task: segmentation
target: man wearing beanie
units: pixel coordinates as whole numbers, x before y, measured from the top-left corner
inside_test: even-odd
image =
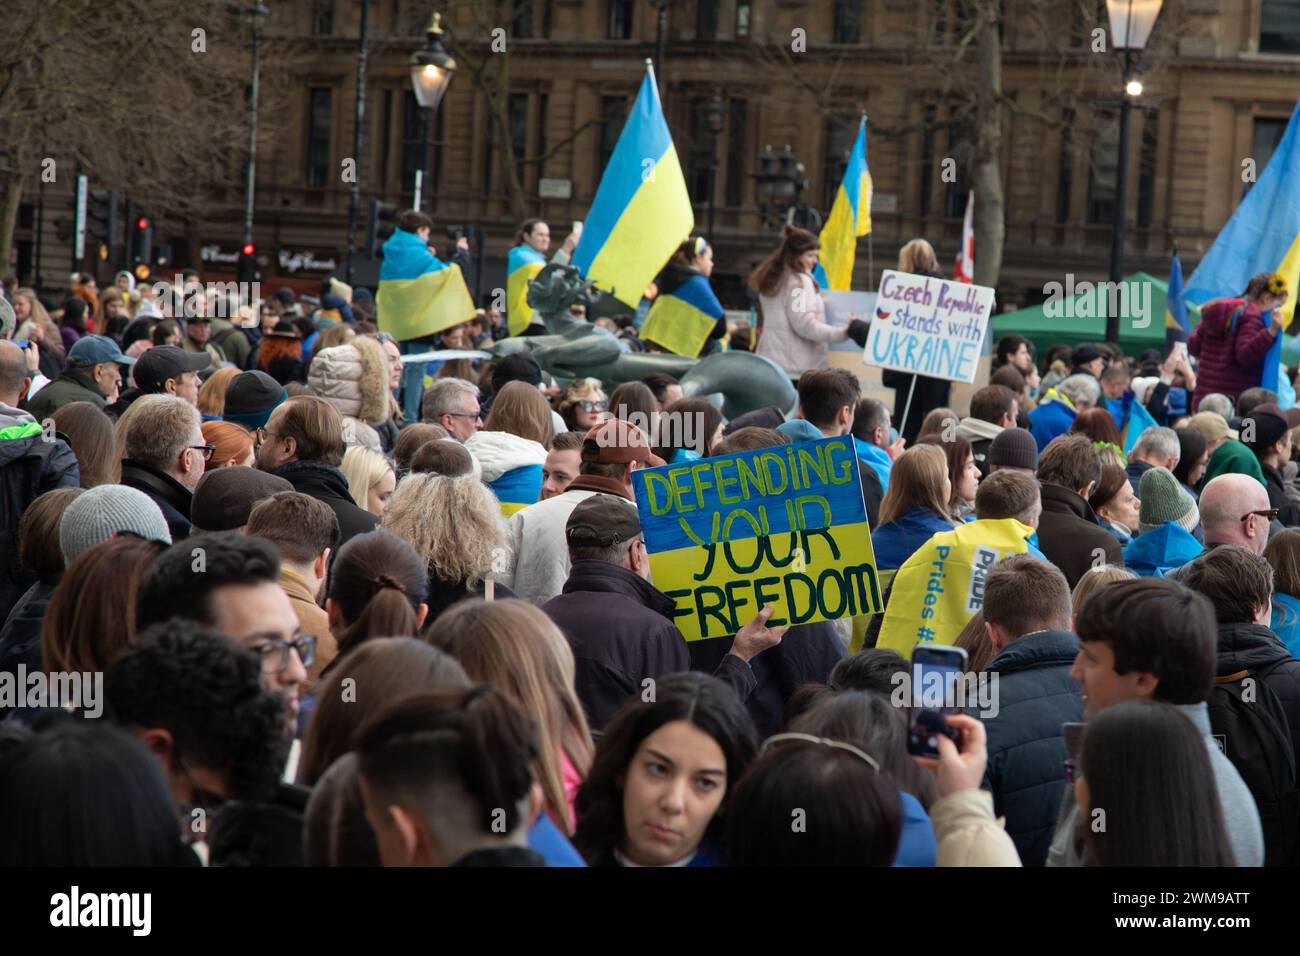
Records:
[[[254,468],[228,467],[205,473],[194,491],[191,509],[192,532],[243,531],[253,507],[259,502],[279,492],[293,490],[293,485],[284,478]]]
[[[65,510],[59,525],[59,542],[66,563],[70,564],[83,551],[126,532],[141,538],[171,544],[172,538],[165,519],[157,504],[141,491],[121,485],[101,485],[83,492]]]
[[[1017,427],[1008,427],[999,432],[990,442],[986,458],[986,462],[990,474],[999,470],[1017,470],[1036,474],[1039,458],[1037,444],[1030,431]]]
[[[273,411],[288,398],[287,393],[281,384],[260,369],[241,373],[232,379],[226,393],[223,420],[237,423],[252,433],[266,425]]]
[[[1124,562],[1129,569],[1143,577],[1159,576],[1194,559],[1204,548],[1196,536],[1200,523],[1200,514],[1196,503],[1168,468],[1152,467],[1142,474],[1139,486],[1139,534],[1124,548]]]
[[[1290,461],[1292,448],[1292,429],[1300,425],[1300,410],[1293,408],[1285,411],[1275,404],[1260,404],[1252,409],[1249,415],[1243,418],[1239,432],[1242,443],[1253,452],[1259,462],[1271,507],[1278,509],[1278,521],[1285,527],[1300,526],[1300,507],[1288,497],[1281,469]]]

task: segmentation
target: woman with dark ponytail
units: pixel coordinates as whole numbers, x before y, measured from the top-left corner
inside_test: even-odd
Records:
[[[373,637],[409,637],[417,635],[427,613],[426,599],[428,580],[423,564],[409,544],[389,532],[378,530],[354,537],[339,550],[330,573],[326,607],[331,631],[338,643],[336,662],[361,643]],[[321,675],[333,667],[334,661]]]
[[[795,379],[806,370],[828,368],[828,346],[850,339],[864,347],[869,326],[861,320],[855,320],[846,327],[831,325],[825,321],[825,307],[812,272],[818,261],[819,241],[810,231],[788,225],[783,228],[782,244],[750,275],[749,283],[759,292],[761,313],[757,353],[774,361]]]
[[[539,751],[535,727],[516,704],[489,684],[470,689],[444,688],[405,698],[360,728],[356,745],[363,802],[385,866],[545,866],[544,857],[527,847],[529,824],[543,800],[532,770]]]

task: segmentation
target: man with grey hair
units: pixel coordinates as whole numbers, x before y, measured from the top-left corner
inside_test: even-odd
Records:
[[[1172,472],[1180,461],[1181,447],[1177,432],[1167,427],[1149,428],[1140,435],[1137,442],[1129,454],[1126,471],[1135,496],[1137,495],[1142,475],[1152,467],[1162,467]]]
[[[1219,393],[1211,393],[1204,396],[1196,408],[1196,412],[1212,412],[1221,416],[1226,421],[1234,415],[1234,406],[1232,400],[1226,395]]]
[[[1263,485],[1251,475],[1228,473],[1216,476],[1204,487],[1199,499],[1199,505],[1204,541],[1207,549],[1226,544],[1240,545],[1258,555],[1264,552],[1270,529],[1270,521],[1278,513],[1271,507],[1267,491]]]
[[[425,394],[422,401],[421,416],[423,422],[437,424],[443,427],[451,437],[462,443],[483,427],[479,388],[473,384],[460,378],[445,378],[435,380]]]
[[[165,518],[174,541],[190,535],[193,492],[202,477],[214,447],[205,443],[201,428],[201,417],[196,407],[178,396],[163,394],[142,396],[134,405],[121,438],[126,456],[122,463],[122,484],[141,491],[157,503]]]
[[[1040,452],[1055,438],[1069,432],[1077,415],[1097,405],[1101,392],[1098,380],[1088,373],[1077,373],[1069,376],[1054,388],[1048,389],[1044,398],[1030,414],[1031,430]]]

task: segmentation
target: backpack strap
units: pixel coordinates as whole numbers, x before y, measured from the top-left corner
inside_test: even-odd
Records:
[[[1215,677],[1215,681],[1216,685],[1224,685],[1233,683],[1237,681],[1242,680],[1250,676],[1250,671],[1244,669],[1233,674]]]

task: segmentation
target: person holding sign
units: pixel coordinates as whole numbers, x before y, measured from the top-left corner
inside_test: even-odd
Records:
[[[895,391],[894,426],[910,446],[916,439],[924,417],[930,409],[948,405],[951,381],[922,376],[894,370],[883,370],[881,383]],[[938,278],[943,278],[934,249],[925,239],[917,238],[906,243],[900,251],[898,268],[899,272]],[[905,413],[908,420],[902,420]]]
[[[695,357],[717,351],[717,344],[726,333],[726,321],[723,308],[710,286],[709,279],[714,265],[712,248],[703,237],[695,236],[684,241],[656,281],[658,294],[640,330],[640,338],[645,342],[669,352],[688,357]]]
[[[825,306],[811,271],[817,263],[820,244],[811,232],[786,224],[781,245],[750,275],[749,282],[760,295],[760,332],[756,353],[774,361],[795,379],[808,369],[820,369],[828,367],[828,346],[850,339],[864,347],[869,326],[863,320],[855,320],[846,328],[828,324],[825,320]]]

